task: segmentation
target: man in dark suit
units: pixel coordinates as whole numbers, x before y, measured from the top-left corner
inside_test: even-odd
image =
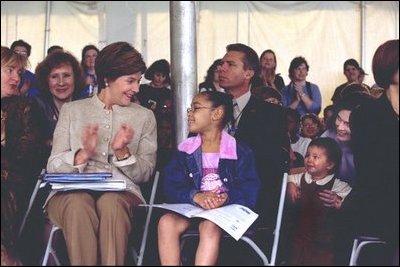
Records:
[[[229,129],[238,141],[246,144],[253,149],[256,158],[259,175],[262,181],[262,186],[256,210],[260,215],[259,223],[270,226],[275,226],[276,215],[283,174],[287,168],[289,143],[284,112],[281,106],[262,101],[251,95],[250,88],[254,77],[258,77],[260,69],[257,53],[251,48],[243,44],[231,44],[227,46],[227,52],[223,58],[219,67],[219,72],[220,86],[233,96],[234,108],[234,120],[230,126]]]

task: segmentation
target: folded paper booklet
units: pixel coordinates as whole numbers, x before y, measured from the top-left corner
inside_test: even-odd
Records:
[[[145,206],[150,206],[165,209],[176,212],[186,217],[191,218],[197,217],[206,219],[212,221],[232,236],[235,240],[239,240],[242,236],[253,223],[257,219],[258,215],[250,209],[242,205],[237,204],[233,204],[213,209],[205,210],[199,207],[195,206],[191,204],[154,204],[152,205],[142,205]]]

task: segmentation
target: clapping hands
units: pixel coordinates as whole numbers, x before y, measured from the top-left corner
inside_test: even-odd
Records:
[[[133,139],[134,133],[133,129],[131,127],[124,123],[125,124],[122,124],[120,128],[114,137],[113,142],[112,140],[111,146],[114,151],[121,150],[125,149],[127,145],[131,143],[132,139]]]
[[[96,148],[98,139],[98,127],[97,123],[92,125],[88,124],[84,126],[81,139],[82,144],[82,148],[76,153],[74,160],[74,165],[78,165],[86,163],[95,153]]]
[[[91,125],[89,124],[85,126],[84,127],[82,135],[82,141],[83,149],[89,157],[90,158],[94,153],[96,148],[98,137],[98,126],[97,124]]]

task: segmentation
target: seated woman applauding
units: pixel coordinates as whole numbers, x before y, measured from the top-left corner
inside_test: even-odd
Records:
[[[99,83],[99,93],[91,98],[65,103],[61,108],[58,122],[54,134],[52,151],[47,166],[48,172],[112,172],[113,178],[124,179],[127,185],[127,190],[123,192],[106,192],[70,191],[51,194],[46,208],[51,221],[62,228],[71,265],[123,265],[127,249],[128,237],[132,228],[131,223],[133,207],[145,202],[140,190],[140,183],[148,181],[154,170],[156,158],[157,142],[156,122],[152,111],[131,102],[131,97],[138,92],[140,80],[146,68],[145,64],[140,53],[127,42],[119,42],[108,45],[100,52],[96,59],[96,72]]]

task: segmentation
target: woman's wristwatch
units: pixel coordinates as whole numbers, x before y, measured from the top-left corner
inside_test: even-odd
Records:
[[[118,161],[122,161],[128,159],[131,155],[128,148],[127,150],[126,148],[125,152],[122,157],[118,157],[120,156],[118,154],[120,153],[115,153],[115,155]]]

